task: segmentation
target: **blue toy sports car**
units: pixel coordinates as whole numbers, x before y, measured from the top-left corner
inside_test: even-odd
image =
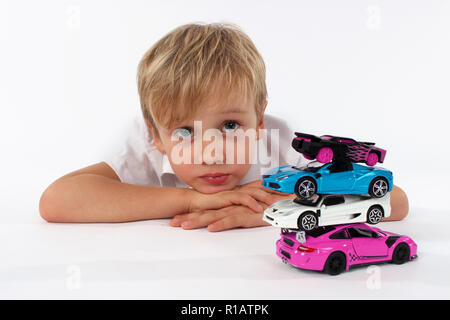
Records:
[[[325,164],[315,161],[303,167],[298,167],[287,165],[272,169],[267,172],[263,176],[263,186],[278,191],[286,193],[295,193],[299,199],[308,199],[315,194],[368,194],[376,198],[380,198],[392,190],[393,184],[393,176],[391,171],[378,167],[370,167],[353,163],[339,164],[329,163]]]

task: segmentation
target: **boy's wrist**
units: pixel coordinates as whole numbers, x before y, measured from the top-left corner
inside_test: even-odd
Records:
[[[192,212],[196,210],[196,195],[197,197],[199,192],[194,189],[189,188],[185,188],[184,190],[183,201],[184,205],[185,203],[185,209],[184,207],[185,212]]]

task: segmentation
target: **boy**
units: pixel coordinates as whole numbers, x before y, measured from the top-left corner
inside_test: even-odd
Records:
[[[266,107],[265,65],[261,56],[248,36],[235,26],[219,24],[188,24],[175,29],[160,40],[146,52],[138,67],[138,86],[143,117],[134,126],[123,152],[108,160],[65,175],[54,182],[45,190],[40,201],[40,214],[48,222],[120,222],[164,218],[172,218],[171,225],[189,229],[207,227],[209,231],[218,231],[240,227],[252,227],[266,225],[262,220],[262,211],[276,201],[296,196],[289,194],[284,194],[262,187],[261,180],[262,168],[257,164],[250,163],[256,149],[249,146],[254,142],[264,142],[263,129],[279,129],[279,139],[271,142],[271,160],[275,160],[275,166],[287,163],[297,165],[306,160],[289,146],[294,132],[282,121],[264,114]],[[405,193],[395,186],[391,194],[392,213],[390,220],[402,219],[408,213],[408,202]],[[211,144],[206,144],[201,131],[213,132],[214,142],[219,146],[232,146],[225,152],[220,148],[209,149]],[[242,131],[256,133],[241,141]],[[180,150],[183,158],[180,162]]]

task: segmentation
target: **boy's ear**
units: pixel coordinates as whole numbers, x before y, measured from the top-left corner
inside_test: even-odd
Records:
[[[265,127],[264,116],[265,110],[267,106],[268,102],[266,101],[262,111],[261,114],[259,122],[257,128],[257,140],[259,140],[261,138],[260,133],[260,128],[262,131]]]
[[[147,126],[150,131],[151,131],[153,138],[154,143],[156,147],[161,153],[165,153],[165,151],[161,140],[158,134],[156,134],[156,131],[152,126],[146,119],[145,121]]]

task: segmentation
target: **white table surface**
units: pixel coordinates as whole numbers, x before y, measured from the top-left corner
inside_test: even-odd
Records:
[[[176,1],[176,8],[184,14],[174,14],[174,1],[159,1],[156,9],[153,1],[114,2],[110,1],[44,1],[0,1],[0,34],[4,43],[0,63],[1,149],[0,218],[0,298],[105,298],[216,299],[431,298],[450,298],[450,212],[449,208],[450,150],[446,145],[448,137],[448,98],[450,1],[355,1],[338,8],[333,0],[311,5],[310,1],[254,2]],[[140,111],[135,80],[137,63],[148,46],[172,28],[189,21],[223,21],[223,17],[242,26],[261,51],[268,69],[269,106],[266,112],[285,118],[296,131],[345,135],[376,142],[388,151],[387,161],[382,165],[394,172],[396,184],[407,192],[411,204],[409,217],[402,221],[380,224],[386,230],[411,236],[418,244],[418,260],[398,266],[390,264],[354,269],[336,277],[300,270],[283,264],[274,253],[278,230],[271,227],[231,231],[213,234],[204,230],[186,231],[170,227],[167,220],[117,224],[48,224],[39,217],[37,210],[40,195],[51,182],[65,174],[105,159],[102,155],[109,144],[115,152],[121,137],[125,136],[124,122]],[[318,110],[325,115],[316,121]],[[29,47],[33,49],[33,58],[29,59]],[[113,64],[115,76],[109,76]]]
[[[279,235],[279,230],[272,227],[241,229],[218,233],[210,233],[204,229],[187,231],[169,226],[168,220],[158,220],[117,224],[51,224],[41,220],[37,213],[32,218],[20,223],[12,221],[0,225],[0,298],[7,299],[186,299],[410,299],[450,299],[450,243],[449,216],[447,212],[438,210],[433,211],[412,207],[409,216],[403,221],[379,223],[382,229],[411,236],[418,244],[418,259],[403,265],[383,264],[372,267],[359,267],[334,277],[322,273],[302,270],[283,264],[275,254],[275,243]]]

